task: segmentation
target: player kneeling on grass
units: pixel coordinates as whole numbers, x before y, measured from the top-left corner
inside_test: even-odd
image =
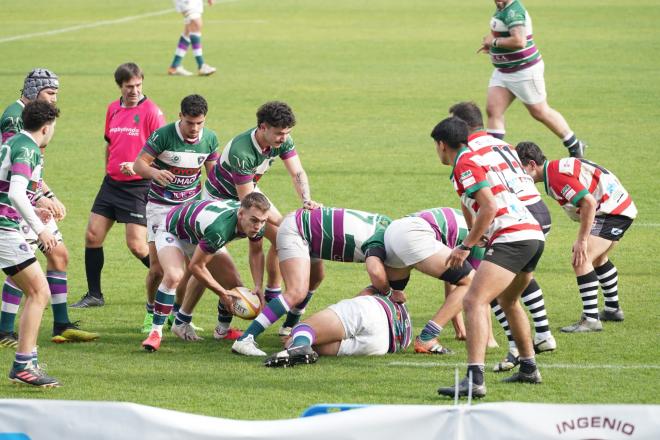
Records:
[[[383,241],[384,231],[391,220],[387,216],[349,209],[324,207],[310,210],[303,208],[287,215],[279,227],[276,242],[281,271],[286,287],[286,292],[270,300],[240,338],[234,342],[232,349],[233,353],[250,356],[266,356],[266,353],[259,349],[255,339],[282,316],[287,315],[285,322],[279,333],[283,336],[290,334],[289,327],[296,325],[324,276],[322,260],[345,262],[364,262],[374,290],[386,294],[391,293],[383,262],[385,258],[385,247]]]
[[[466,221],[460,211],[449,208],[434,208],[415,213],[392,222],[385,232],[384,239],[386,251],[385,265],[390,285],[396,290],[404,290],[410,278],[410,272],[414,269],[445,282],[447,295],[443,305],[415,339],[415,352],[431,354],[448,354],[452,351],[438,343],[438,337],[444,326],[462,311],[462,302],[473,276],[473,266],[465,260],[460,268],[450,268],[446,262],[452,248],[461,245],[468,232]],[[480,260],[484,252],[483,248],[473,247],[470,256],[471,260]]]
[[[607,256],[630,226],[637,214],[637,210],[631,197],[615,175],[605,168],[584,159],[570,158],[548,161],[539,147],[530,141],[517,144],[516,150],[527,173],[537,182],[543,182],[548,195],[557,201],[571,218],[580,223],[577,238],[573,246],[572,263],[583,305],[582,317],[576,323],[561,329],[562,332],[571,333],[602,331],[602,321],[623,321],[624,315],[618,300],[618,273],[616,268]],[[598,287],[599,283],[604,296],[604,309],[598,312]]]
[[[186,276],[186,269],[204,285],[218,295],[226,310],[233,310],[232,293],[228,291],[214,279],[207,266],[216,255],[223,252],[224,246],[232,240],[246,237],[250,239],[249,257],[251,270],[257,286],[255,288],[263,302],[261,282],[264,269],[264,256],[262,248],[262,242],[270,204],[265,196],[259,193],[251,193],[239,203],[234,201],[198,201],[186,203],[171,210],[167,215],[164,229],[156,234],[156,244],[159,260],[163,268],[163,280],[157,291],[152,329],[148,337],[141,345],[148,351],[155,351],[159,349],[162,337],[162,328],[173,307],[176,288]],[[191,316],[181,309],[172,331],[184,339],[189,339],[185,334],[194,335],[194,330],[190,327]]]
[[[288,348],[267,358],[263,364],[267,367],[285,367],[316,362],[319,356],[381,355],[403,351],[410,345],[412,328],[411,318],[405,304],[393,302],[387,295],[375,294],[346,299],[330,306],[293,327],[290,338],[287,342]]]

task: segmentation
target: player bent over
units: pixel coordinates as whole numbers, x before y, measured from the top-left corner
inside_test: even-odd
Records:
[[[439,343],[438,338],[443,328],[451,319],[462,311],[462,301],[473,277],[473,266],[466,260],[459,269],[450,268],[446,262],[452,248],[461,244],[468,233],[467,224],[461,212],[450,208],[434,208],[415,213],[392,222],[385,231],[384,240],[386,252],[385,264],[390,285],[396,290],[404,290],[409,280],[413,268],[434,278],[438,278],[450,286],[445,302],[432,319],[427,322],[420,335],[415,338],[414,348],[416,353],[439,354],[448,354],[453,352]],[[483,254],[483,248],[474,247],[471,252],[471,259],[480,259]]]
[[[155,351],[159,349],[162,337],[162,328],[172,309],[176,288],[185,276],[186,269],[204,285],[218,295],[227,310],[233,310],[231,294],[215,280],[206,266],[215,256],[223,251],[225,245],[233,240],[246,237],[250,239],[249,258],[251,270],[259,291],[263,277],[264,257],[262,249],[262,239],[270,205],[267,199],[262,194],[254,193],[245,197],[241,203],[230,201],[193,201],[174,208],[167,214],[164,229],[157,233],[156,242],[159,260],[163,268],[163,281],[157,292],[152,329],[148,337],[141,345],[148,351]],[[172,331],[183,339],[195,339],[194,330],[190,328],[191,316],[181,309]]]
[[[324,207],[311,210],[302,208],[286,216],[280,226],[277,235],[277,250],[280,266],[286,289],[284,293],[271,299],[232,347],[234,353],[251,356],[263,356],[267,354],[258,348],[255,339],[271,325],[288,312],[296,319],[286,319],[295,325],[324,277],[322,261],[364,262],[374,290],[387,295],[391,294],[383,262],[385,258],[384,232],[391,219],[382,215],[349,209]],[[289,334],[287,330],[279,334]]]
[[[67,299],[68,295],[67,274],[69,255],[61,234],[55,222],[63,220],[66,214],[66,209],[40,176],[40,181],[31,181],[28,186],[28,196],[33,206],[51,211],[52,217],[45,225],[57,239],[60,244],[45,254],[47,263],[46,276],[51,294],[51,303],[53,314],[53,331],[52,341],[57,343],[66,342],[86,342],[98,338],[98,334],[81,330],[77,324],[69,321]],[[3,141],[9,140],[23,129],[22,113],[26,104],[35,101],[40,101],[56,104],[60,81],[55,73],[47,69],[38,68],[32,70],[25,79],[21,97],[7,108],[0,119],[0,127]],[[2,288],[2,311],[0,315],[0,347],[16,347],[18,337],[14,331],[15,321],[23,293],[8,276]],[[34,251],[38,245],[38,236],[25,221],[21,221],[20,231]]]
[[[602,321],[623,321],[624,315],[619,303],[618,294],[618,270],[607,256],[630,226],[637,214],[637,209],[629,194],[614,174],[603,167],[584,159],[569,158],[548,161],[539,147],[531,142],[521,142],[516,148],[527,173],[537,182],[543,182],[548,195],[555,199],[572,219],[580,223],[577,238],[573,246],[572,262],[583,307],[582,315],[579,321],[572,325],[562,328],[562,332],[571,333],[602,331]],[[598,312],[598,289],[599,283],[604,297],[604,309]]]
[[[459,118],[451,117],[440,122],[431,133],[436,145],[436,150],[443,164],[453,166],[452,179],[462,203],[463,212],[471,217],[471,230],[460,245],[452,249],[446,264],[455,269],[462,267],[472,248],[485,238],[487,245],[485,255],[463,300],[468,326],[467,338],[468,356],[467,374],[455,390],[454,386],[439,388],[439,394],[453,397],[456,390],[460,396],[468,395],[470,388],[474,397],[483,397],[486,393],[484,376],[485,354],[488,338],[488,315],[491,301],[496,298],[504,310],[520,353],[520,370],[504,382],[541,383],[541,377],[536,366],[528,319],[519,302],[520,296],[530,281],[535,267],[542,254],[544,246],[544,236],[538,223],[506,184],[499,171],[508,164],[498,153],[491,151],[471,151],[467,148],[468,130],[467,124]]]
[[[45,253],[49,252],[58,245],[57,239],[42,222],[50,216],[46,211],[33,207],[30,202],[27,191],[30,181],[39,181],[41,176],[42,154],[39,149],[48,144],[53,135],[59,111],[53,104],[41,101],[35,101],[27,104],[22,114],[24,129],[5,144],[0,147],[0,267],[26,295],[25,307],[20,322],[17,348],[15,360],[9,373],[9,379],[14,382],[43,387],[59,386],[59,382],[45,373],[38,365],[36,347],[36,343],[44,307],[47,305],[50,294],[48,282],[32,250],[18,229],[21,219],[25,220],[38,236]]]
[[[411,318],[406,306],[392,301],[386,295],[374,294],[345,299],[315,314],[293,327],[287,348],[267,358],[263,364],[267,367],[285,367],[316,362],[319,356],[381,355],[403,351],[410,345],[412,328]]]

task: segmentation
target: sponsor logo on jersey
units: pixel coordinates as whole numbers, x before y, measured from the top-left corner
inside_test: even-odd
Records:
[[[611,234],[615,236],[621,235],[624,231],[623,230],[619,228],[613,227],[611,230]]]
[[[204,161],[206,157],[207,156],[199,156],[197,160],[198,160],[198,165],[201,165]]]
[[[139,128],[129,127],[112,127],[109,131],[110,134],[125,134],[129,136],[137,137],[140,133],[140,129]]]
[[[140,120],[139,116],[140,115],[136,114],[133,119],[135,124],[138,125]]]
[[[180,167],[170,166],[169,171],[173,174],[177,176],[195,176],[199,173],[199,169],[195,168],[184,168]]]
[[[565,199],[570,200],[576,195],[576,193],[574,189],[569,185],[565,185],[561,190],[561,194]]]
[[[28,251],[28,247],[27,243],[22,243],[19,245],[19,249],[24,252],[26,252]]]
[[[166,242],[169,243],[173,243],[175,241],[173,237],[169,236],[166,237]]]
[[[460,174],[459,179],[462,185],[467,188],[475,184],[476,180],[471,171],[472,170],[466,170]]]
[[[172,160],[173,163],[177,163],[181,160],[180,156],[174,155],[173,155],[171,160]]]

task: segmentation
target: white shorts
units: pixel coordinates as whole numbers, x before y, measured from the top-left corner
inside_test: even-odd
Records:
[[[0,268],[6,268],[16,266],[30,259],[36,257],[31,247],[20,232],[16,230],[4,230],[0,230]]]
[[[494,69],[488,87],[502,87],[507,89],[517,97],[521,101],[526,104],[536,104],[545,101],[547,97],[544,76],[544,62],[541,61],[531,67],[512,73],[501,73],[498,69]]]
[[[393,221],[388,227],[385,232],[384,239],[386,251],[386,256],[385,265],[394,268],[403,268],[412,266],[422,261],[446,247],[444,244],[436,240],[435,233],[429,224],[421,218],[417,217],[405,217]]]
[[[184,23],[187,24],[192,20],[198,19],[202,17],[203,9],[204,5],[203,0],[173,0],[176,11],[184,16]]]
[[[38,236],[23,219],[19,226],[21,234],[31,247],[34,252],[39,246]],[[50,218],[52,219],[46,224],[46,229],[53,234],[59,243],[63,243],[63,237],[54,219]]]
[[[166,217],[170,210],[178,206],[176,205],[165,205],[149,202],[146,207],[147,223],[147,242],[154,242],[156,235],[159,230],[164,230]]]
[[[284,218],[278,229],[276,243],[278,258],[280,262],[293,258],[300,258],[310,260],[310,250],[309,243],[303,238],[299,232],[296,224],[295,213],[291,213]]]
[[[330,305],[329,309],[336,313],[343,325],[346,337],[341,343],[337,355],[341,356],[358,355],[383,355],[388,353],[389,345],[389,323],[383,307],[375,298],[368,296],[361,296],[343,300],[336,304]]]
[[[155,236],[155,245],[158,252],[166,247],[175,247],[181,251],[188,259],[191,259],[197,246],[198,245],[193,244],[187,240],[180,239],[175,235],[167,231],[159,230]],[[223,246],[215,254],[228,253],[227,249]]]
[[[194,253],[196,246],[188,241],[180,239],[176,236],[166,231],[161,230],[156,233],[154,242],[157,250],[159,252],[166,247],[175,247],[180,250],[189,260]]]

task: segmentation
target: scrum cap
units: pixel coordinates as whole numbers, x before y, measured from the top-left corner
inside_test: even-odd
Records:
[[[59,89],[59,83],[58,76],[53,72],[44,68],[35,68],[27,75],[24,82],[24,86],[22,90],[22,95],[30,100],[35,100],[41,90],[48,88]]]

